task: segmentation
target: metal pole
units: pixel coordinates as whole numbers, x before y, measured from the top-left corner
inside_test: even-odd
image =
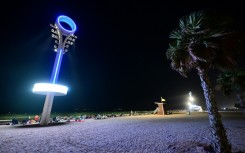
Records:
[[[50,115],[52,107],[54,96],[52,93],[50,93],[46,95],[45,103],[44,105],[42,114],[41,119],[40,125],[48,125],[50,117]],[[63,55],[63,50],[61,49],[60,48],[56,54],[56,56],[53,68],[51,77],[50,82],[52,82],[54,84],[57,82],[60,69]]]

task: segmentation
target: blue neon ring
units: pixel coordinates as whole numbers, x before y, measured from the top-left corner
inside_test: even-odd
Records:
[[[74,21],[70,18],[66,16],[62,15],[58,17],[57,20],[58,27],[65,33],[63,34],[74,34],[76,30],[76,25]],[[60,22],[64,22],[68,24],[70,26],[72,30],[68,30],[63,27],[60,23]]]

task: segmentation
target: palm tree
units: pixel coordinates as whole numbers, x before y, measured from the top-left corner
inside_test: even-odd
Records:
[[[214,92],[208,73],[211,68],[230,68],[236,65],[236,61],[234,59],[233,43],[230,42],[235,39],[231,39],[232,33],[228,32],[222,28],[228,26],[227,22],[218,22],[217,18],[211,18],[215,15],[213,14],[209,17],[207,13],[208,12],[201,11],[195,12],[179,20],[179,28],[171,32],[169,37],[171,41],[168,48],[166,53],[167,59],[171,60],[171,68],[179,72],[182,76],[187,77],[187,73],[193,69],[197,70],[197,74],[198,74],[201,81],[201,85],[203,89],[207,109],[209,117],[210,128],[212,135],[212,147],[216,153],[231,153],[231,145],[227,138],[226,131],[224,127],[222,122],[220,113],[218,111],[216,99]]]
[[[243,95],[245,91],[245,71],[241,69],[236,69],[238,70],[229,70],[225,71],[218,76],[216,89],[219,90],[221,90],[224,94],[224,95],[228,96],[232,94],[233,93],[235,93],[237,98],[237,103],[238,101],[239,107],[243,110],[244,116],[245,114],[245,104],[244,100]]]

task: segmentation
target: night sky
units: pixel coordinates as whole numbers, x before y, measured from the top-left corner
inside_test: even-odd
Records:
[[[188,92],[192,91],[196,104],[205,106],[203,92],[195,70],[186,79],[170,68],[170,62],[166,58],[166,51],[170,41],[168,37],[171,31],[177,27],[180,18],[194,11],[209,9],[225,12],[233,17],[236,30],[244,32],[244,8],[241,1],[232,2],[214,1],[160,1],[121,1],[117,0],[107,1],[84,0],[76,1],[54,0],[50,1],[7,1],[0,6],[1,18],[1,52],[0,61],[1,65],[0,86],[0,113],[42,113],[45,96],[33,94],[32,89],[34,83],[43,82],[49,82],[55,57],[53,49],[54,41],[51,36],[49,23],[54,23],[58,15],[66,15],[73,19],[78,27],[75,34],[78,38],[75,43],[63,57],[58,83],[70,87],[67,96],[54,98],[52,112],[92,110],[115,110],[119,109],[126,110],[154,110],[157,106],[153,103],[160,100],[161,96],[166,99],[169,107],[177,108],[184,106],[188,97]],[[236,99],[233,97],[227,98],[220,93],[216,95],[220,107],[234,106]],[[211,76],[215,79],[216,72],[211,70]]]

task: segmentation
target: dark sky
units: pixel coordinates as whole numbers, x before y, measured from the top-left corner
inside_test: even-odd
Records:
[[[52,112],[70,111],[87,109],[92,110],[111,110],[115,109],[132,110],[154,110],[156,106],[154,102],[159,101],[161,96],[167,100],[167,105],[172,106],[183,106],[188,96],[188,92],[192,91],[196,104],[205,106],[203,94],[199,78],[194,70],[188,78],[184,78],[170,68],[170,61],[167,61],[165,53],[168,47],[169,40],[168,37],[170,32],[178,26],[179,18],[189,14],[189,13],[203,9],[211,9],[226,12],[234,17],[237,30],[241,30],[245,26],[242,15],[245,12],[241,1],[232,2],[214,1],[178,1],[174,0],[168,1],[121,1],[117,0],[107,1],[83,0],[63,1],[65,0],[39,1],[35,1],[7,1],[0,6],[1,18],[1,50],[0,62],[1,64],[0,87],[0,113],[13,112],[30,113],[32,112],[41,113],[44,104],[45,96],[33,94],[32,89],[34,83],[41,82],[48,82],[50,78],[55,56],[53,49],[54,41],[51,37],[49,24],[54,22],[59,15],[66,15],[72,18],[75,22],[78,28],[76,34],[78,38],[74,46],[70,48],[69,52],[64,55],[58,82],[69,87],[67,96],[54,98]],[[220,107],[229,106],[233,106],[235,102],[235,97],[226,98],[218,93],[217,98]]]

